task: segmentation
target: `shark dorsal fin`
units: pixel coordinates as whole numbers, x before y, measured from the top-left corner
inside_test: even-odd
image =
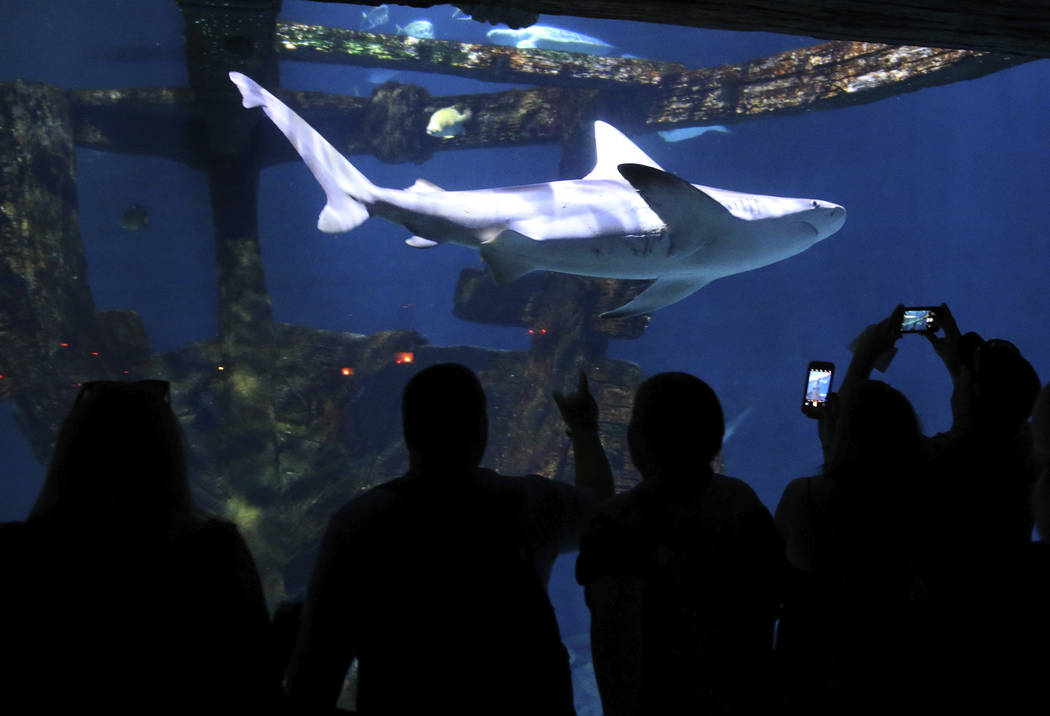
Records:
[[[597,120],[594,124],[595,143],[597,159],[595,167],[584,179],[589,180],[606,180],[625,181],[617,167],[623,164],[636,164],[661,169],[661,167],[625,135],[611,125]]]

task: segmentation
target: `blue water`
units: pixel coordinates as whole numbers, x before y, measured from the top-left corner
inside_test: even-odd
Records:
[[[755,271],[718,280],[682,302],[656,312],[644,337],[611,343],[609,355],[637,362],[648,373],[684,369],[713,385],[729,419],[749,411],[723,450],[728,472],[749,482],[772,509],[789,479],[817,471],[821,461],[815,425],[798,410],[808,361],[830,360],[844,373],[850,339],[901,302],[912,305],[949,304],[962,329],[1013,340],[1044,378],[1050,377],[1050,324],[1046,288],[1050,253],[1045,213],[1050,189],[1050,63],[1043,59],[977,80],[902,95],[860,107],[745,122],[683,143],[667,144],[654,134],[633,137],[664,169],[697,183],[754,193],[820,198],[846,206],[850,216],[841,232],[796,257]],[[421,252],[404,246],[405,230],[374,220],[348,235],[328,236],[314,229],[324,196],[301,163],[268,168],[262,176],[260,222],[267,281],[277,321],[363,333],[392,328],[415,329],[433,344],[527,349],[527,331],[467,323],[451,316],[453,288],[462,267],[481,265],[477,253],[454,245]],[[216,335],[215,276],[206,176],[168,160],[77,151],[81,229],[97,308],[131,308],[143,318],[155,353]],[[18,2],[0,5],[0,25],[9,29],[0,48],[0,82],[20,78],[71,88],[185,85],[181,16],[174,2]],[[736,33],[546,16],[541,21],[600,37],[628,53],[701,67],[758,57],[814,43],[812,39],[756,33]],[[405,187],[421,176],[449,190],[549,181],[557,176],[558,146],[439,152],[424,164],[385,165],[369,156],[354,157],[355,164],[378,185]],[[910,397],[928,434],[948,428],[950,383],[940,363],[922,336],[905,336],[885,379]],[[0,520],[24,517],[40,483],[43,468],[34,461],[7,405],[0,405]],[[367,95],[371,90],[365,70],[284,61],[280,71],[283,87]],[[452,20],[449,6],[424,10],[391,5],[389,26],[428,17],[440,38],[482,42],[488,25]],[[551,587],[567,635],[586,633],[586,612],[571,579],[571,560],[561,560]],[[286,1],[281,16],[285,20],[358,27],[362,7]],[[493,91],[507,86],[404,72],[394,80],[424,84],[433,95]],[[136,201],[150,208],[150,225],[138,233],[121,230],[121,212]]]

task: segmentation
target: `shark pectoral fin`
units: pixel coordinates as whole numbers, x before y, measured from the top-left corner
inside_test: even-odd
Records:
[[[439,245],[439,242],[434,241],[418,236],[413,236],[405,240],[405,242],[408,246],[421,249],[426,248],[431,248]]]
[[[735,217],[720,203],[698,188],[674,175],[649,166],[638,164],[620,164],[618,170],[635,189],[668,228],[673,252],[679,254],[696,250],[702,242],[731,228],[732,224],[741,221]]]
[[[484,242],[480,246],[481,257],[497,284],[505,285],[536,269],[536,265],[529,255],[536,242],[527,236],[506,228],[492,239]]]
[[[631,301],[619,308],[601,314],[600,318],[624,318],[652,312],[676,302],[690,295],[709,283],[711,279],[703,276],[690,276],[686,277],[662,277],[658,279]]]

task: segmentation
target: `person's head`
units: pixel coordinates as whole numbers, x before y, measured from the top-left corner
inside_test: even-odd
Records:
[[[30,519],[47,517],[124,519],[166,524],[192,511],[184,443],[177,419],[171,409],[168,383],[159,379],[131,382],[99,381],[84,384],[60,430],[42,491],[30,515]]]
[[[869,380],[861,384],[848,400],[840,405],[835,428],[834,443],[825,468],[826,473],[851,474],[868,471],[902,470],[914,465],[922,453],[922,435],[918,419],[912,406],[901,392],[881,381]]]
[[[985,431],[1012,436],[1031,413],[1035,399],[1040,389],[1040,382],[1035,370],[1012,343],[1001,339],[982,340],[977,334],[969,333],[962,337],[960,344],[960,360],[970,379],[968,387],[969,413],[973,425]]]
[[[413,467],[438,468],[448,470],[475,468],[480,462],[487,444],[488,426],[485,395],[476,375],[468,367],[455,363],[444,363],[425,368],[410,380],[403,393],[402,404],[403,431]]]
[[[716,394],[706,383],[691,375],[679,372],[660,373],[643,382],[636,393],[632,415],[628,430],[628,440],[632,460],[646,480],[695,479],[697,474],[709,474],[711,461],[720,449],[724,432],[724,423],[722,410]]]

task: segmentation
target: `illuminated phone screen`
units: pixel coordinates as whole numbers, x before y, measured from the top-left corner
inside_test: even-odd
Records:
[[[924,308],[926,309],[909,309],[904,312],[900,329],[902,333],[913,332],[927,332],[935,329],[936,322],[935,321],[936,317],[933,309]]]
[[[804,401],[807,406],[814,407],[822,407],[826,402],[830,388],[833,371],[824,369],[810,369],[808,376],[807,385]]]

